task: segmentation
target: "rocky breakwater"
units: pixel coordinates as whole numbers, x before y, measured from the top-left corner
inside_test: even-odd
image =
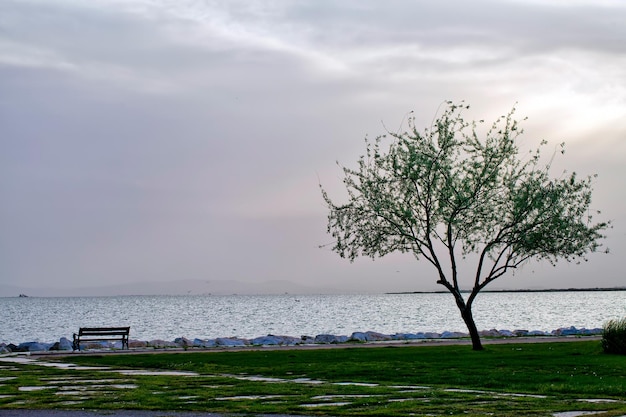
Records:
[[[185,337],[180,337],[170,341],[156,339],[149,341],[129,340],[129,348],[138,350],[145,349],[191,349],[224,348],[255,346],[290,346],[324,344],[367,343],[398,341],[452,339],[461,339],[470,337],[467,333],[446,331],[441,333],[427,332],[384,334],[372,331],[365,332],[354,332],[350,336],[344,335],[321,334],[314,337],[310,336],[295,337],[270,335],[247,339],[235,337],[227,337],[211,339],[189,339]],[[602,334],[602,329],[596,328],[592,329],[578,328],[572,326],[547,332],[535,330],[500,330],[494,329],[481,331],[481,337],[487,338],[544,337],[567,336],[590,336]],[[24,352],[72,351],[72,342],[63,336],[59,341],[53,343],[25,342],[17,345],[0,343],[0,354],[8,354]],[[81,350],[105,349],[122,349],[121,342],[91,342],[81,344]]]

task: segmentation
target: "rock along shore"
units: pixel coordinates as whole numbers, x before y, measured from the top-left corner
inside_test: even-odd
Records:
[[[394,341],[428,340],[449,339],[461,339],[470,337],[467,333],[446,331],[441,333],[428,332],[385,334],[372,331],[365,332],[354,332],[350,336],[342,335],[321,334],[314,337],[310,336],[303,336],[299,337],[268,335],[249,339],[233,337],[223,337],[212,339],[206,339],[179,337],[171,341],[157,339],[148,341],[129,340],[129,349],[176,349],[263,346],[287,346],[379,342]],[[499,330],[495,329],[480,331],[481,337],[492,338],[541,337],[552,336],[556,337],[569,336],[594,336],[601,335],[603,330],[599,328],[589,329],[572,327],[560,328],[550,332],[521,330]],[[72,351],[72,341],[65,337],[61,337],[59,341],[52,343],[24,342],[17,345],[0,343],[0,354],[7,354],[25,352]],[[121,342],[105,342],[81,342],[81,350],[104,349],[122,349]]]

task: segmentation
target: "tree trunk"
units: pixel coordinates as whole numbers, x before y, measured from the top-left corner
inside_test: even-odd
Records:
[[[469,298],[467,304],[459,289],[449,284],[446,280],[443,279],[437,282],[445,286],[455,298],[456,304],[467,327],[471,338],[473,350],[478,351],[483,350],[483,348],[478,330],[474,321],[471,308],[474,297],[474,295]]]
[[[475,324],[472,313],[471,306],[466,304],[465,308],[461,309],[461,314],[464,321],[469,331],[471,337],[472,343],[472,349],[476,351],[484,350],[483,348],[478,330]]]

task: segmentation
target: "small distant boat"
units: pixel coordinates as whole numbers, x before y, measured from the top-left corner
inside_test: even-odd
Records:
[[[28,295],[24,294],[19,294],[19,298],[28,298]]]

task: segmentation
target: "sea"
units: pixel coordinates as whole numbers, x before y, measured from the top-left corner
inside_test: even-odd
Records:
[[[220,337],[253,338],[270,334],[297,337],[323,334],[350,335],[354,332],[376,331],[384,334],[451,331],[467,332],[451,294],[444,293],[411,293],[407,294],[302,295],[229,295],[78,297],[26,297],[0,298],[0,343],[43,342],[52,343],[63,337],[70,339],[79,327],[100,326],[130,326],[130,339],[149,341],[157,339],[171,341],[179,337],[209,339]],[[608,320],[626,318],[626,291],[569,291],[565,292],[497,292],[480,294],[474,302],[474,317],[479,330],[533,330],[548,331],[571,326],[590,329],[602,327]]]

